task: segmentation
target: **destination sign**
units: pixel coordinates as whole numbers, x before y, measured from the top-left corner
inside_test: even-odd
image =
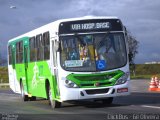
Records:
[[[108,22],[102,22],[100,23],[90,23],[76,24],[71,24],[71,30],[85,30],[98,29],[109,29],[110,27],[110,23]]]
[[[85,20],[69,21],[60,23],[59,28],[59,34],[64,34],[79,33],[94,32],[98,32],[113,31],[122,31],[123,29],[123,27],[121,21],[118,19],[88,19],[90,20]]]

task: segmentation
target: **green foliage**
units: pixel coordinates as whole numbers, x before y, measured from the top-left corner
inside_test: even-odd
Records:
[[[160,64],[136,64],[135,67],[135,77],[132,73],[131,71],[131,78],[134,79],[148,79],[146,78],[150,79],[152,77],[150,76],[156,75],[160,76]]]
[[[135,80],[136,79],[150,79],[152,75],[134,75],[136,76],[131,75],[131,79]]]
[[[160,74],[160,64],[139,64],[137,65],[136,66],[135,71],[137,75],[149,75],[147,74],[151,75]]]
[[[3,82],[4,83],[8,83],[9,82],[8,77],[8,68],[6,67],[0,67],[0,83]]]
[[[138,54],[139,41],[132,35],[130,31],[126,30],[127,34],[127,38],[129,51],[128,58],[129,56],[129,61],[130,65],[135,64],[134,61],[136,54]]]

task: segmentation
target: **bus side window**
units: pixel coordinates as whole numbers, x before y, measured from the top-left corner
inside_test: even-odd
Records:
[[[35,37],[31,37],[29,41],[30,41],[30,61],[32,62],[36,61],[37,55],[37,50],[36,45],[37,47]]]
[[[20,42],[19,43],[19,53],[18,51],[19,57],[19,63],[22,63],[23,61],[23,41],[22,41]]]
[[[44,34],[43,32],[43,39],[42,43],[44,47],[44,60],[46,60],[50,58],[50,37],[49,32],[45,32]]]
[[[44,57],[43,56],[44,51],[43,53],[44,50],[42,44],[42,34],[40,34],[36,36],[37,50],[37,61],[43,60]]]
[[[19,41],[21,42],[17,42],[16,45],[16,63],[22,63],[23,61],[23,41]]]
[[[19,58],[18,54],[19,48],[19,43],[16,43],[16,63],[19,63]]]
[[[9,60],[9,65],[13,64],[12,63],[12,48],[10,44],[8,47],[8,52],[9,58],[8,56]]]

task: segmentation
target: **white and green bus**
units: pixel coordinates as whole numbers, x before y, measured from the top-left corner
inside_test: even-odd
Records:
[[[49,24],[43,26],[27,33],[12,39],[8,43],[8,58],[9,80],[10,88],[16,93],[20,93],[24,101],[32,100],[36,100],[36,97],[40,97],[48,99],[50,104],[52,108],[56,108],[60,107],[62,102],[73,100],[82,100],[86,99],[101,100],[105,104],[111,104],[114,97],[119,96],[130,95],[130,90],[129,85],[130,81],[129,72],[128,51],[125,28],[122,23],[121,20],[116,17],[98,17],[88,16],[86,17],[67,19],[58,20]]]

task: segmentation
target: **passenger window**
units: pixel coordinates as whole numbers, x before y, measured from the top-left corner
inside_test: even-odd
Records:
[[[22,63],[23,61],[23,41],[16,43],[16,63]]]
[[[42,45],[42,34],[40,34],[36,36],[37,50],[37,61],[43,60],[44,56],[43,58],[44,53],[43,55],[44,52],[44,49]]]
[[[44,34],[43,32],[43,42],[42,42],[44,49],[44,60],[48,60],[50,57],[50,37],[49,32],[45,32]]]
[[[10,44],[8,47],[8,49],[9,61],[9,65],[13,64],[12,63],[12,48]]]
[[[31,37],[33,38],[30,38],[29,42],[30,40],[30,61],[33,62],[37,60],[37,50],[36,46],[37,48],[35,37]]]

